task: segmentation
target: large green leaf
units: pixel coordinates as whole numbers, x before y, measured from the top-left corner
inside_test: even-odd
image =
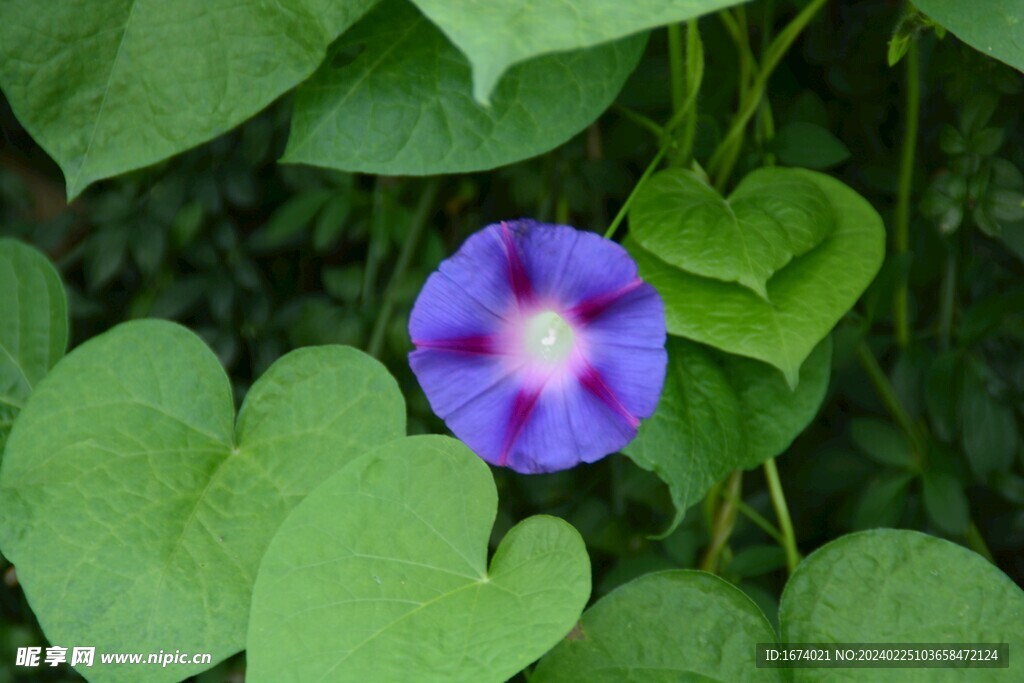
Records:
[[[610,593],[585,613],[580,626],[542,660],[531,679],[533,683],[617,682],[670,683],[741,683],[745,681],[942,683],[956,681],[1018,681],[1021,665],[1011,655],[1024,647],[1024,592],[994,565],[963,547],[918,532],[883,529],[851,534],[825,545],[801,563],[784,590],[779,614],[782,637],[778,638],[757,607],[738,590],[714,576],[700,572],[672,571],[646,575]],[[787,670],[754,667],[755,644],[768,643],[1010,643],[1010,670],[1003,669],[875,668],[791,668]]]
[[[963,0],[915,0],[915,6],[970,45],[985,54],[998,59],[1024,72],[1024,43],[1022,39],[1024,16],[1024,2],[1020,0],[987,0],[983,2],[970,2]]]
[[[677,526],[688,507],[700,499],[716,483],[734,469],[754,467],[784,451],[815,415],[825,395],[831,368],[831,342],[827,339],[819,345],[801,368],[799,384],[795,390],[790,388],[779,373],[764,363],[721,353],[684,339],[672,338],[668,343],[669,363],[665,386],[658,408],[653,417],[642,424],[637,436],[623,451],[639,465],[654,472],[668,484],[677,513],[666,534]]]
[[[695,571],[667,571],[645,575],[609,593],[584,614],[579,628],[543,659],[530,679],[532,683],[626,683],[708,683],[783,682],[782,671],[756,669],[754,657],[757,642],[775,642],[775,631],[757,606],[741,591],[714,575]]]
[[[762,168],[748,175],[727,200],[695,173],[681,169],[669,169],[652,177],[637,195],[629,215],[631,235],[642,247],[668,263],[690,273],[726,282],[738,282],[767,300],[766,284],[771,276],[795,257],[807,252],[822,241],[833,229],[834,219],[832,207],[821,188],[796,170],[779,168]]]
[[[956,544],[917,532],[885,529],[847,535],[817,550],[800,565],[784,590],[780,610],[781,629],[784,642],[842,643],[889,642],[898,643],[1009,643],[1011,654],[1024,648],[1024,593],[1013,581],[985,559]],[[1020,663],[1010,664],[1018,673],[1001,669],[974,669],[970,671],[934,669],[793,669],[793,681],[868,681],[879,682],[1007,681],[1019,679]]]
[[[404,403],[394,380],[379,363],[353,348],[337,347],[302,348],[280,359],[251,387],[235,424],[230,384],[215,355],[192,332],[166,321],[128,322],[83,344],[59,363],[37,388],[13,429],[0,473],[0,548],[18,568],[18,578],[50,642],[96,646],[100,652],[155,652],[161,649],[211,653],[215,662],[243,648],[252,588],[259,561],[278,524],[308,491],[369,447],[400,437],[404,432]],[[173,681],[192,674],[206,666],[133,667],[102,664],[80,670],[92,681]]]
[[[0,3],[0,84],[19,120],[47,152],[57,160],[66,177],[68,198],[73,198],[94,181],[155,163],[231,129],[309,76],[321,62],[329,44],[373,5],[376,0],[175,0],[93,0],[87,3],[76,0],[8,0]]]
[[[542,153],[560,144],[595,120],[612,102],[639,59],[646,40],[642,35],[591,49],[539,58],[516,68],[504,78],[489,107],[480,105],[472,99],[469,63],[445,37],[406,0],[386,0],[337,42],[334,54],[297,93],[291,133],[284,161],[301,162],[352,171],[417,175],[473,171],[493,168]]]
[[[0,456],[15,418],[23,407],[34,387],[63,355],[67,346],[68,322],[66,297],[59,275],[45,256],[33,248],[11,239],[0,239]]]
[[[768,302],[742,286],[697,276],[674,267],[638,245],[632,237],[626,243],[639,265],[641,275],[658,289],[665,303],[667,327],[670,333],[696,340],[732,353],[764,361],[781,369],[792,387],[796,385],[800,366],[814,348],[854,304],[880,268],[884,252],[884,228],[880,216],[860,195],[839,181],[812,171],[793,169],[791,173],[798,173],[816,183],[832,205],[835,221],[835,228],[818,246],[775,273],[767,285]]]
[[[662,25],[683,21],[739,3],[744,0],[574,0],[537,4],[522,0],[489,0],[485,2],[459,3],[446,0],[412,0],[434,22],[469,59],[473,72],[473,91],[478,101],[485,103],[504,72],[511,66],[540,55],[589,47]]]
[[[276,683],[319,681],[370,683],[401,682],[502,683],[556,644],[575,624],[590,594],[590,564],[580,535],[563,520],[542,516],[528,518],[509,531],[487,567],[487,545],[497,508],[496,488],[487,465],[459,442],[442,436],[420,436],[391,442],[348,466],[310,494],[287,519],[269,546],[256,581],[249,632],[247,682]]]

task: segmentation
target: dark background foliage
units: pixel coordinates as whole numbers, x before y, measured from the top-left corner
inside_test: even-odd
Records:
[[[656,151],[658,141],[637,121],[636,112],[662,122],[670,113],[667,52],[659,31],[616,105],[578,137],[546,155],[492,172],[430,179],[354,175],[275,163],[285,144],[289,107],[281,101],[232,133],[150,169],[99,183],[68,207],[59,171],[0,101],[0,233],[32,242],[57,262],[71,296],[73,346],[129,318],[160,317],[181,321],[204,336],[236,381],[236,399],[280,354],[303,345],[341,343],[367,349],[386,363],[408,396],[411,433],[443,431],[408,369],[407,313],[425,278],[467,235],[489,222],[523,215],[603,231]],[[1024,389],[1024,256],[1022,75],[926,28],[919,33],[922,81],[920,136],[914,166],[910,256],[890,257],[871,289],[837,329],[832,385],[818,418],[779,462],[800,547],[804,554],[848,531],[879,526],[919,529],[990,551],[1000,568],[1024,585],[1024,481],[1020,432]],[[886,63],[887,42],[901,15],[896,2],[833,2],[803,35],[770,82],[769,94],[776,134],[749,138],[734,179],[772,156],[780,163],[828,169],[870,200],[891,228],[904,126],[905,70]],[[567,518],[583,533],[594,563],[596,598],[627,579],[654,569],[697,566],[707,542],[711,505],[694,506],[679,529],[663,540],[652,539],[672,518],[669,496],[655,477],[618,456],[568,472],[528,477],[496,471],[501,503],[495,539],[524,516],[543,511]],[[718,569],[774,616],[785,573],[783,551],[747,516],[741,516]],[[711,16],[701,22],[708,61],[694,156],[706,160],[735,109],[737,58],[726,30]],[[44,643],[10,566],[3,562],[0,592],[0,682],[12,680],[15,647]],[[909,273],[911,339],[900,349],[892,329],[892,283],[900,272]],[[789,2],[750,5],[749,24],[756,47],[766,27],[790,12]],[[760,471],[746,474],[742,498],[752,512],[771,517],[771,503]],[[202,681],[242,680],[241,655],[198,677]],[[74,674],[41,669],[30,675],[45,680],[69,680]],[[394,278],[404,248],[410,265]],[[857,350],[865,339],[877,362]]]

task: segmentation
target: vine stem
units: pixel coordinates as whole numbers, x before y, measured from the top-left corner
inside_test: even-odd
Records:
[[[879,396],[886,408],[911,442],[913,458],[918,468],[923,470],[924,462],[924,443],[910,416],[899,399],[889,379],[865,341],[861,342],[857,350],[858,359]]]
[[[771,498],[779,523],[782,536],[782,546],[786,555],[787,569],[790,575],[794,572],[801,559],[796,543],[795,535],[788,507],[774,458],[765,461],[763,468],[768,485]]]
[[[894,238],[894,254],[898,264],[902,264],[902,256],[909,251],[910,198],[913,182],[913,166],[917,143],[920,108],[920,73],[918,47],[916,40],[912,40],[906,56],[906,90],[905,129],[902,144],[900,162]],[[908,292],[907,273],[900,272],[894,296],[894,312],[896,340],[899,347],[904,348],[910,343],[910,331],[908,311]]]
[[[776,37],[765,52],[764,58],[756,76],[747,93],[746,101],[741,103],[740,109],[729,130],[715,151],[709,163],[709,171],[715,179],[714,186],[721,188],[726,184],[740,151],[746,127],[752,117],[758,109],[770,77],[796,38],[828,0],[812,0]]]
[[[744,515],[774,540],[781,546],[783,545],[783,539],[782,534],[779,529],[754,509],[738,498],[729,496],[728,492],[724,492],[723,496],[731,499],[732,502],[740,513]]]
[[[742,484],[742,470],[734,470],[725,484],[725,492],[722,496],[723,500],[715,515],[711,536],[711,542],[702,559],[699,568],[704,571],[715,573],[718,567],[720,557],[735,526],[737,511],[735,501],[739,500]]]
[[[379,358],[383,345],[384,336],[395,305],[396,290],[410,263],[413,255],[427,224],[439,190],[440,182],[438,178],[433,178],[428,181],[412,218],[411,228],[403,244],[387,287],[381,309],[374,326],[367,349],[370,355]]]
[[[611,239],[627,213],[638,192],[647,180],[655,171],[669,148],[669,144],[662,144],[658,152],[630,193],[604,235],[604,239]]]

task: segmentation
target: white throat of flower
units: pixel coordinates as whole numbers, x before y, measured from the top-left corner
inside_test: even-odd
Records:
[[[546,363],[554,364],[566,361],[573,350],[574,336],[573,330],[569,323],[554,311],[549,310],[532,315],[526,320],[525,331],[525,348],[527,353],[532,359]]]

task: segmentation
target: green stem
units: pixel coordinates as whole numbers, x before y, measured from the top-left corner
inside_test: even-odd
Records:
[[[611,239],[627,213],[637,193],[647,180],[654,172],[668,150],[669,144],[664,143],[639,180],[622,206],[604,235],[605,239]]]
[[[682,124],[683,132],[677,155],[683,165],[689,160],[696,128],[697,111],[696,104],[703,78],[704,68],[704,52],[697,21],[692,19],[687,25],[686,60],[686,97],[680,108],[676,109],[663,130],[669,139]]]
[[[777,36],[766,51],[759,70],[748,92],[747,101],[743,103],[729,130],[714,153],[709,163],[709,171],[715,178],[715,186],[721,188],[726,184],[741,149],[746,127],[750,120],[757,110],[771,75],[796,38],[828,0],[812,0]]]
[[[701,570],[713,573],[717,571],[720,556],[735,526],[737,509],[734,502],[739,499],[742,483],[742,470],[735,470],[729,477],[726,484],[722,502],[717,511],[711,535],[711,542],[699,566]]]
[[[796,543],[795,535],[787,504],[774,458],[766,461],[763,466],[771,497],[782,535],[782,546],[785,551],[788,572],[792,575],[801,559]]]
[[[686,61],[687,75],[687,97],[683,107],[684,117],[683,121],[679,157],[683,166],[690,161],[696,132],[697,120],[697,108],[696,103],[702,83],[704,70],[704,51],[697,20],[692,20],[687,23]]]
[[[652,119],[624,105],[615,102],[612,107],[630,121],[652,132],[659,140],[664,136],[665,132],[663,127]]]
[[[781,546],[783,545],[783,537],[779,529],[762,515],[738,498],[733,498],[732,502],[740,513],[744,515],[774,540]],[[725,492],[722,497],[727,497],[729,494]]]
[[[672,107],[674,112],[682,108],[685,100],[686,86],[684,65],[682,36],[679,24],[670,24],[667,28],[670,69],[670,82]]]
[[[886,408],[911,442],[912,452],[913,457],[919,469],[923,471],[925,449],[924,441],[910,416],[899,399],[888,377],[871,351],[866,342],[862,342],[857,349],[858,358],[868,377]]]
[[[387,287],[381,308],[372,331],[367,352],[374,357],[379,357],[383,346],[384,336],[394,308],[397,289],[411,261],[421,237],[429,221],[432,209],[438,193],[440,182],[436,177],[428,181],[413,216],[410,230],[403,244]]]
[[[906,102],[904,131],[900,161],[897,203],[895,219],[894,252],[898,264],[904,266],[902,258],[909,248],[910,201],[913,182],[913,168],[917,142],[920,105],[920,83],[918,46],[916,40],[912,40],[906,56]],[[894,296],[895,340],[902,349],[910,343],[910,331],[908,311],[908,292],[907,273],[900,272]]]

